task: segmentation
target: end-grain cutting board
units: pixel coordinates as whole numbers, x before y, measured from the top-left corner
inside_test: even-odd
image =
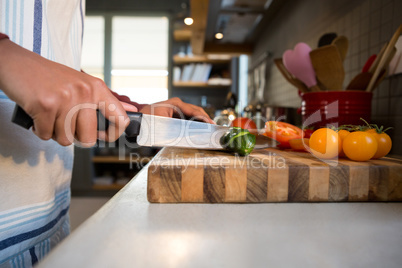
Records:
[[[268,202],[336,202],[359,201],[402,201],[402,159],[386,158],[364,162],[356,162],[343,159],[323,162],[308,153],[287,151],[275,149],[256,150],[247,157],[239,157],[225,152],[168,148],[164,148],[150,163],[148,173],[148,198],[149,202],[164,203],[193,202],[198,203],[223,203],[228,202],[245,203]]]

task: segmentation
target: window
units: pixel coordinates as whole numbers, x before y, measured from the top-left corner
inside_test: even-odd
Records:
[[[119,16],[117,15],[108,17],[98,16],[87,16],[85,22],[84,42],[83,49],[82,65],[84,70],[89,73],[105,80],[112,90],[120,94],[130,97],[130,99],[139,103],[152,103],[168,99],[168,36],[169,22],[167,17]],[[105,40],[106,36],[110,36],[111,40]]]
[[[82,52],[82,68],[85,72],[104,80],[104,43],[105,22],[104,17],[98,16],[94,16],[85,18],[84,38]]]

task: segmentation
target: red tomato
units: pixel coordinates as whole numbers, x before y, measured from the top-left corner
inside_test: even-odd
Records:
[[[231,124],[231,127],[240,127],[240,128],[249,130],[250,132],[251,133],[255,135],[258,134],[258,130],[256,125],[254,121],[252,119],[244,117],[239,117],[235,119],[234,119]]]
[[[265,131],[264,135],[276,140],[277,141],[281,143],[277,147],[284,148],[290,148],[289,140],[302,138],[302,130],[299,128],[295,126],[288,123],[275,121],[268,121],[265,125]]]

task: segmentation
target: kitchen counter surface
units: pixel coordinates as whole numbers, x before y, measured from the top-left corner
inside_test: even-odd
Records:
[[[249,204],[153,204],[148,202],[146,195],[148,164],[138,175],[96,213],[79,227],[48,256],[38,267],[237,267],[402,267],[402,203],[271,203]]]

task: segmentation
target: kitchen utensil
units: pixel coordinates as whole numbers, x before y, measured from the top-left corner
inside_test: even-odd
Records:
[[[275,64],[286,80],[302,92],[304,93],[309,92],[309,90],[305,84],[298,79],[293,76],[286,68],[283,63],[283,62],[282,58],[273,59]]]
[[[343,83],[345,74],[342,61],[341,56],[337,47],[333,45],[328,45],[312,50],[310,53],[310,58],[318,81],[328,90],[341,90],[343,87]]]
[[[362,69],[362,73],[369,72],[370,69],[377,56],[377,55],[374,54],[370,56],[364,65]]]
[[[361,73],[360,73],[353,78],[348,85],[347,84],[346,90],[366,90],[367,87],[370,82],[371,78],[372,78],[373,74],[369,72],[363,72]]]
[[[254,72],[254,85],[255,89],[253,99],[254,101],[257,97],[260,86],[260,73],[257,67],[256,69],[255,67]]]
[[[248,100],[252,100],[253,99],[254,91],[254,77],[252,72],[249,72],[248,75],[248,83],[247,94],[247,98]],[[245,103],[243,104],[241,105],[243,105],[247,104]]]
[[[346,88],[348,90],[366,90],[370,82],[373,77],[373,73],[371,72],[362,72],[355,76]],[[381,69],[381,70],[378,76],[374,85],[373,84],[373,89],[377,87],[386,76],[389,63],[394,56],[396,52],[396,50],[394,47],[391,52],[387,57],[387,59],[384,64],[386,66]]]
[[[402,160],[393,158],[386,158],[364,162],[356,162],[344,159],[340,159],[323,162],[308,153],[287,151],[271,148],[256,150],[246,157],[238,157],[224,152],[168,148],[164,148],[152,161],[149,166],[147,194],[149,202],[164,203],[179,203],[184,202],[207,203],[250,203],[273,202],[355,202],[402,201]]]
[[[286,50],[283,55],[283,62],[287,70],[297,78],[305,84],[306,84],[310,91],[320,91],[320,89],[317,85],[317,82],[314,70],[309,55],[311,48],[307,44],[303,43],[297,43],[293,50]]]
[[[366,90],[377,67],[380,60],[383,56],[386,48],[387,48],[388,42],[383,45],[383,46],[378,54],[379,55],[372,55],[366,63],[364,67],[363,68],[362,73],[360,73],[353,78],[350,82],[346,88],[348,90]],[[372,63],[369,62],[372,61]]]
[[[323,35],[319,39],[317,47],[318,46],[319,47],[331,44],[333,41],[337,36],[337,34],[335,33],[327,33]]]
[[[389,65],[389,73],[387,74],[392,75],[402,73],[402,36],[399,36],[397,43],[395,45],[396,51],[397,49],[396,54],[391,61]]]
[[[394,47],[391,52],[388,56],[384,64],[384,66],[380,71],[378,76],[374,84],[372,89],[374,89],[378,87],[380,83],[384,80],[387,75],[388,67],[391,60],[392,60],[396,53],[396,48]]]
[[[390,76],[402,73],[402,52],[400,52],[394,57],[394,61],[391,62],[389,68],[392,72],[390,70],[389,74]]]
[[[383,68],[380,73],[378,77],[376,82],[375,83],[373,87],[373,89],[377,88],[382,81],[384,80],[387,75],[387,72],[388,68]]]
[[[402,32],[402,24],[400,24],[400,25],[392,37],[387,46],[384,52],[384,54],[381,58],[378,65],[375,69],[373,76],[366,90],[366,91],[371,92],[374,88],[374,86],[379,76],[381,71],[384,67],[388,67],[389,63],[392,59],[393,55],[395,55],[396,51],[395,45],[398,39]]]
[[[262,62],[258,68],[259,72],[259,78],[260,82],[259,83],[259,87],[257,91],[257,100],[260,102],[264,102],[264,92],[265,84],[266,68],[266,64],[264,61],[263,64]]]
[[[130,123],[125,131],[126,136],[131,140],[136,138],[136,143],[141,146],[152,147],[177,147],[184,148],[219,149],[224,149],[220,143],[220,138],[229,131],[229,127],[222,126],[195,121],[150,115],[137,112],[127,112],[130,119]],[[22,108],[17,105],[14,111],[12,122],[28,129],[33,126],[33,120]],[[256,149],[268,146],[275,146],[279,143],[263,135],[256,135]],[[106,130],[109,124],[102,114],[98,112],[98,130]]]
[[[382,58],[386,48],[387,48],[388,44],[388,42],[384,44],[380,51],[377,55],[377,56],[369,69],[369,72],[373,74],[378,65],[381,58]]]
[[[332,44],[336,46],[338,49],[341,56],[342,62],[345,60],[347,53],[349,45],[349,43],[348,39],[344,36],[337,36],[332,42]]]

